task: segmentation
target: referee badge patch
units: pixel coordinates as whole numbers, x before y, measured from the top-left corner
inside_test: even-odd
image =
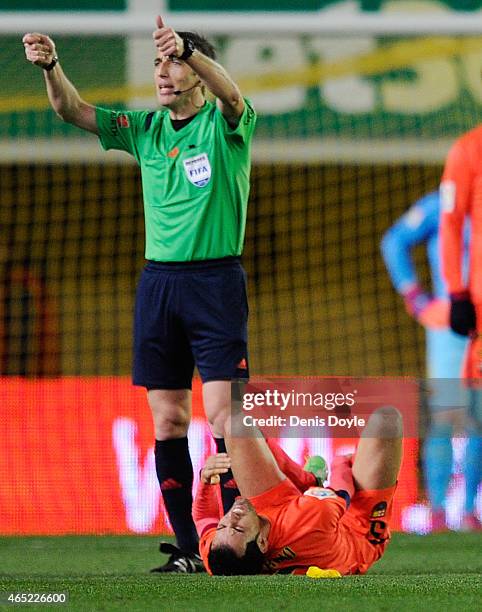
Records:
[[[211,174],[211,166],[206,152],[193,157],[183,160],[184,170],[189,181],[197,187],[203,187],[210,182]]]

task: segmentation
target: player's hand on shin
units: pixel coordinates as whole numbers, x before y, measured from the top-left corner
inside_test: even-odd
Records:
[[[24,45],[26,59],[33,64],[43,68],[50,65],[56,55],[55,43],[46,35],[39,33],[28,33],[23,36],[22,41]]]
[[[337,455],[332,459],[330,467],[331,470],[334,471],[342,467],[345,467],[351,469],[353,465],[354,454],[350,453],[350,454]]]
[[[231,466],[231,461],[227,453],[217,453],[217,454],[209,456],[206,460],[205,464],[201,471],[200,477],[203,483],[208,484],[218,484],[220,475],[228,472],[228,471]]]
[[[156,28],[153,33],[154,44],[159,50],[162,55],[166,57],[173,56],[179,57],[184,53],[184,43],[182,38],[177,34],[173,28],[167,27],[164,24],[161,16],[157,16],[156,21]]]

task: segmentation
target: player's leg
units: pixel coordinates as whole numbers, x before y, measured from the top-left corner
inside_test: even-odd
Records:
[[[226,453],[227,450],[224,438],[224,426],[226,418],[230,411],[231,407],[231,381],[220,380],[222,381],[209,381],[203,384],[203,401],[207,418],[209,422],[216,446],[217,453]],[[220,475],[220,481],[221,497],[225,514],[232,506],[235,499],[240,493],[236,483],[231,468],[228,471]]]
[[[231,379],[246,379],[249,375],[247,359],[247,324],[248,312],[246,292],[246,276],[238,260],[229,260],[208,263],[198,270],[193,270],[193,279],[185,284],[183,299],[184,303],[184,320],[197,366],[203,382],[203,397],[205,410],[216,444],[217,452],[227,452],[224,439],[224,421],[231,408]],[[229,510],[239,492],[234,486],[233,474],[230,469],[226,474],[221,474],[221,494],[225,511]]]
[[[400,413],[394,407],[382,407],[371,415],[361,435],[353,460],[352,473],[355,491],[351,499],[351,503],[343,519],[353,530],[372,544],[367,562],[371,564],[381,557],[390,536],[390,524],[393,500],[402,458],[403,421]]]
[[[402,459],[403,422],[400,413],[394,407],[382,407],[374,412],[370,417],[361,435],[353,461],[352,475],[356,490],[349,508],[346,514],[357,518],[356,524],[363,526],[364,535],[373,546],[373,562],[380,557],[390,536],[389,526],[391,517],[393,497]]]
[[[352,473],[355,484],[357,490],[376,490],[389,488],[396,484],[401,463],[402,455],[402,443],[403,429],[402,418],[398,410],[392,407],[384,407],[375,411],[370,417],[362,433],[353,461]]]
[[[428,405],[430,420],[424,445],[423,463],[426,487],[432,510],[432,530],[439,531],[447,529],[445,504],[447,492],[452,473],[453,456],[452,443],[453,427],[464,412],[467,402],[467,394],[460,384],[460,374],[463,355],[467,344],[466,339],[455,334],[448,330],[426,330],[426,353],[429,390]]]
[[[187,564],[167,562],[166,567],[156,568],[160,571],[194,571],[198,546],[198,539],[192,516],[192,494],[193,472],[188,445],[187,434],[191,413],[191,382],[194,364],[187,337],[172,307],[176,300],[175,272],[150,263],[146,267],[141,276],[136,297],[133,383],[148,388],[148,400],[153,419],[155,434],[155,454],[156,470],[165,506],[179,546],[187,558]],[[194,563],[188,561],[191,556]]]
[[[326,464],[321,457],[311,457],[310,460],[304,468],[293,460],[282,448],[276,439],[271,438],[266,440],[269,447],[279,468],[288,479],[297,487],[300,492],[304,492],[311,487],[316,486],[322,486],[327,476],[327,469]]]
[[[463,469],[465,482],[465,492],[464,515],[462,523],[462,529],[468,531],[481,529],[482,525],[475,512],[475,505],[479,484],[482,478],[482,391],[474,388],[471,392],[471,398],[469,412],[466,418],[465,429],[467,437],[467,442],[465,450],[464,465]]]
[[[276,486],[286,478],[279,468],[273,455],[264,437],[259,432],[259,436],[246,434],[245,437],[232,434],[241,431],[241,421],[243,414],[232,414],[225,420],[225,438],[227,450],[230,458],[234,476],[240,490],[245,497],[251,497],[259,495]]]
[[[191,415],[191,393],[190,389],[174,390],[153,389],[148,391],[148,399],[153,418],[155,433],[155,459],[156,471],[165,507],[175,534],[178,546],[183,552],[192,553],[198,553],[198,540],[192,516],[192,503],[193,469],[189,450],[187,434]]]

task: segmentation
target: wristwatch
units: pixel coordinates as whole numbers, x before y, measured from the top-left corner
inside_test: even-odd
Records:
[[[184,37],[183,39],[184,47],[183,53],[177,58],[184,61],[187,59],[192,55],[195,49],[195,46],[193,41],[188,37]]]
[[[58,56],[54,56],[52,60],[49,65],[48,65],[42,68],[45,69],[43,70],[50,71],[55,67],[59,60]]]

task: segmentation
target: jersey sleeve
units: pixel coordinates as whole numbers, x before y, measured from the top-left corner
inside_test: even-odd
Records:
[[[273,455],[278,466],[283,473],[296,487],[299,491],[304,492],[311,486],[315,486],[317,483],[315,475],[310,472],[305,471],[301,466],[288,456],[286,452],[281,447],[277,439],[271,438],[266,438],[266,441]]]
[[[337,455],[330,465],[331,471],[329,484],[329,488],[333,490],[337,495],[345,500],[347,508],[355,492],[355,485],[352,472],[352,458],[347,455]]]
[[[208,558],[212,543],[216,533],[216,529],[213,527],[206,530],[200,538],[199,543],[199,552],[204,564],[208,574],[212,575],[208,562]]]
[[[245,106],[242,114],[236,127],[234,128],[228,124],[227,120],[225,119],[220,110],[216,107],[216,112],[218,116],[218,122],[223,133],[226,139],[227,140],[239,145],[245,145],[250,144],[253,136],[257,118],[254,108],[248,99],[244,98]]]
[[[381,250],[383,258],[393,285],[401,295],[418,283],[418,278],[411,254],[412,250],[415,245],[426,241],[438,232],[439,226],[439,220],[440,202],[437,192],[430,194],[419,200],[384,234],[381,244]]]
[[[458,140],[452,148],[447,158],[440,188],[441,207],[440,228],[440,251],[443,274],[450,294],[464,291],[466,287],[463,276],[464,244],[464,222],[469,209],[472,188],[473,172],[470,157],[465,140]]]
[[[219,487],[215,485],[206,484],[200,481],[197,490],[193,505],[192,513],[197,532],[200,538],[207,531],[218,525],[221,515],[217,491]]]
[[[144,128],[148,112],[146,111],[126,111],[112,110],[96,107],[96,118],[99,137],[102,147],[106,150],[114,149],[125,151],[133,156],[139,161],[138,139]]]

